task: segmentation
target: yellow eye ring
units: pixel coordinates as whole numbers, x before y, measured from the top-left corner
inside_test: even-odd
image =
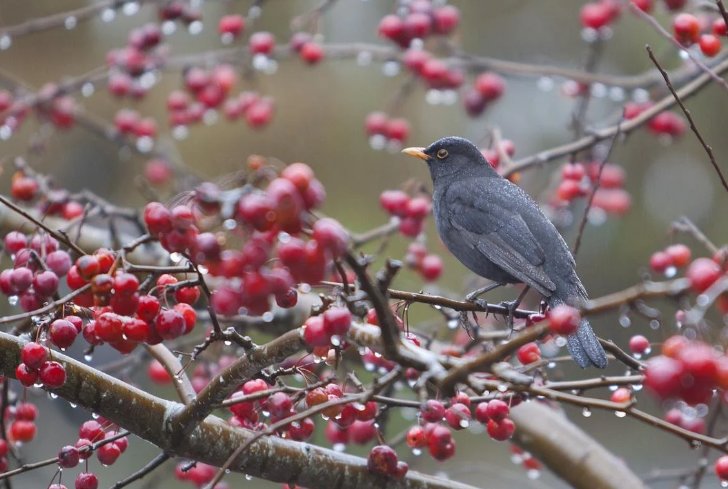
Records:
[[[439,149],[441,150],[438,150],[436,155],[438,159],[443,159],[447,157],[448,155],[448,151],[444,149]]]

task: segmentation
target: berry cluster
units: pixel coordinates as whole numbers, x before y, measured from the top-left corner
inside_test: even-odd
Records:
[[[592,204],[594,208],[601,209],[606,212],[621,215],[629,210],[631,203],[630,195],[622,188],[625,180],[625,173],[622,167],[615,164],[605,163],[602,167],[598,161],[586,164],[580,163],[567,163],[562,169],[561,175],[562,179],[556,191],[556,196],[559,202],[567,203],[590,194],[594,185],[599,181],[599,187],[593,197]]]
[[[386,114],[382,112],[373,112],[367,115],[365,122],[365,131],[370,140],[372,146],[376,149],[384,148],[388,143],[393,146],[399,147],[409,137],[410,131],[410,126],[406,119],[402,118],[391,118]]]
[[[429,198],[422,196],[411,197],[403,191],[399,190],[386,190],[380,196],[379,201],[382,208],[392,216],[400,218],[399,230],[402,235],[412,238],[416,237],[422,233],[425,219],[431,212],[431,201]]]
[[[26,311],[31,311],[39,308],[46,301],[57,293],[59,282],[59,277],[66,275],[71,265],[70,256],[64,251],[58,249],[58,242],[53,238],[45,234],[35,234],[30,240],[25,234],[12,230],[4,239],[5,250],[10,253],[13,261],[13,268],[3,270],[0,274],[0,291],[7,296],[15,298],[22,308]],[[14,303],[15,299],[10,301]]]
[[[105,60],[110,69],[109,78],[107,87],[110,93],[117,97],[123,97],[142,98],[147,92],[149,87],[141,76],[159,65],[163,56],[161,45],[163,34],[159,26],[153,22],[129,31],[126,47],[108,52]]]
[[[498,74],[490,72],[485,72],[477,76],[472,89],[468,90],[465,95],[463,101],[466,112],[473,117],[480,115],[486,109],[488,105],[501,97],[505,89],[505,82]]]
[[[458,9],[451,5],[446,5],[436,8],[430,0],[416,0],[408,3],[407,7],[399,14],[393,14],[387,15],[381,19],[378,28],[379,35],[395,43],[402,48],[408,48],[414,39],[424,39],[432,35],[450,35],[458,25],[460,20],[460,14]]]
[[[175,468],[175,475],[178,480],[189,482],[199,488],[204,487],[214,478],[217,472],[218,468],[198,461],[193,462],[180,462]],[[228,489],[229,487],[225,482],[221,482],[213,486],[217,489]]]
[[[370,472],[383,476],[398,479],[404,478],[409,468],[408,464],[403,461],[399,461],[396,453],[394,449],[387,445],[377,445],[372,448],[369,453],[367,463],[367,467]]]
[[[414,241],[408,246],[405,258],[405,263],[412,269],[418,272],[425,281],[429,282],[436,281],[442,274],[444,266],[441,257],[435,254],[428,253],[427,248],[420,242]]]
[[[37,431],[35,422],[38,413],[37,408],[33,403],[27,402],[23,402],[7,408],[6,414],[8,418],[12,419],[8,433],[10,443],[26,443],[32,441],[35,437]],[[4,439],[0,446],[0,465],[8,466],[6,457],[8,450],[8,444]]]
[[[30,342],[25,344],[21,350],[21,362],[16,369],[16,378],[23,385],[27,387],[33,386],[38,382],[47,388],[52,389],[59,388],[65,383],[66,377],[66,371],[62,364],[56,361],[49,360],[49,353],[48,349],[38,343]]]
[[[314,347],[325,347],[330,344],[339,345],[351,327],[352,317],[348,309],[341,307],[331,307],[321,315],[309,317],[304,324],[302,334],[304,339],[309,346]]]
[[[674,268],[680,268],[689,264],[691,259],[691,252],[688,247],[682,244],[676,244],[667,247],[663,250],[653,253],[650,259],[649,264],[651,269],[658,273],[667,273],[669,268],[673,268],[670,274],[674,274]]]
[[[661,355],[650,358],[647,363],[644,385],[660,399],[680,399],[689,404],[705,403],[711,398],[714,389],[719,388],[724,389],[728,388],[728,357],[720,354],[708,344],[695,340],[690,340],[682,336],[676,335],[667,339],[662,346]]]
[[[711,23],[704,19],[700,19],[694,15],[689,13],[680,13],[673,18],[673,34],[675,39],[684,46],[688,47],[697,43],[702,53],[707,57],[714,57],[719,53],[722,47],[721,38],[726,36],[727,31],[725,20],[719,16],[715,17]]]

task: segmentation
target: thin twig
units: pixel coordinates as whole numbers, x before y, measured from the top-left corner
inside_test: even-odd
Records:
[[[160,466],[165,462],[170,459],[170,455],[162,452],[140,469],[122,480],[116,482],[110,489],[120,489],[144,477]]]
[[[711,163],[719,177],[724,188],[728,191],[728,183],[716,161],[711,146],[707,144],[695,123],[690,112],[686,107],[674,89],[667,73],[658,62],[650,46],[647,44],[646,49],[650,58],[662,75],[669,90],[689,122],[690,127],[693,132],[705,150]]]

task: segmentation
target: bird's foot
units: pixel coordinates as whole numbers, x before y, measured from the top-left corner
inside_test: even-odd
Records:
[[[506,319],[507,325],[511,333],[513,332],[514,324],[514,314],[520,303],[520,300],[515,300],[513,301],[504,301],[500,303],[500,306],[506,308]]]
[[[480,326],[478,322],[477,317],[474,312],[472,315],[472,321],[468,311],[460,311],[460,322],[471,340],[475,340],[479,335],[479,330]]]

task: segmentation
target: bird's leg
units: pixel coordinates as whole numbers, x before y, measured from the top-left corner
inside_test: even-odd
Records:
[[[506,317],[508,327],[512,332],[513,328],[513,319],[514,313],[530,289],[530,286],[525,286],[523,290],[519,294],[515,301],[505,301],[500,304],[507,308],[507,312]]]
[[[498,282],[493,282],[485,286],[477,289],[471,292],[466,295],[466,299],[468,302],[472,302],[481,307],[487,310],[487,303],[477,298],[480,296],[505,284]]]

